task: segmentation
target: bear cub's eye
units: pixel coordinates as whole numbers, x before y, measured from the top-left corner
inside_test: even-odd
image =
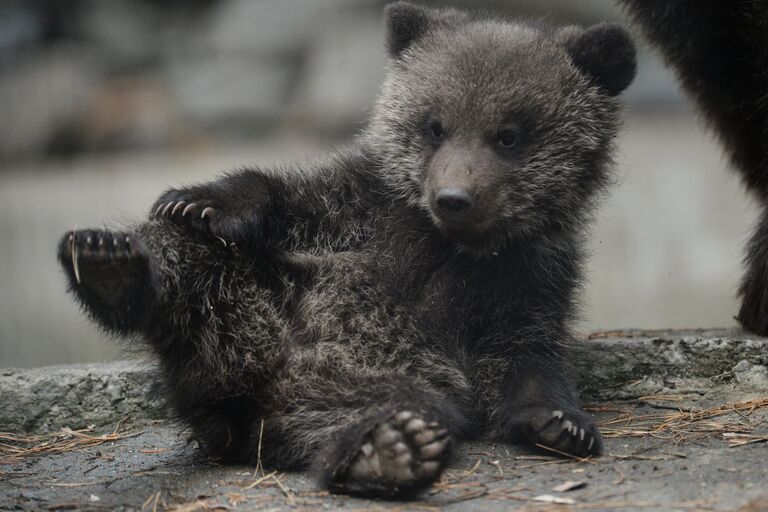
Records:
[[[445,132],[441,122],[435,118],[430,118],[427,122],[425,128],[425,133],[426,137],[430,144],[435,145],[439,145],[443,140],[445,136]]]
[[[509,128],[501,131],[497,138],[497,145],[501,148],[507,150],[515,148],[517,146],[519,137],[516,129]]]

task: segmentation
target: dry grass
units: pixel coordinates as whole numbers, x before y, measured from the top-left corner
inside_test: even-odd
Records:
[[[730,403],[703,409],[691,409],[645,414],[635,414],[636,409],[619,409],[608,407],[591,408],[591,412],[615,412],[616,416],[599,422],[604,438],[629,437],[651,437],[680,443],[693,441],[714,435],[721,435],[733,446],[739,446],[744,444],[768,441],[768,435],[753,435],[756,428],[765,421],[752,418],[754,412],[768,407],[768,397]],[[683,396],[664,396],[642,397],[640,401],[657,401],[672,402],[681,401]]]
[[[78,430],[74,430],[65,427],[58,431],[53,433],[34,435],[24,435],[0,432],[0,464],[12,464],[19,463],[30,457],[61,453],[88,448],[112,441],[133,437],[140,435],[144,431],[136,431],[128,432],[122,429],[122,419],[111,433],[95,435],[93,426]]]

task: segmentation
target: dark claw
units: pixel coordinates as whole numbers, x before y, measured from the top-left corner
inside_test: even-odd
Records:
[[[207,217],[213,217],[215,214],[215,209],[211,207],[208,207],[204,208],[201,214],[201,219],[203,219]]]

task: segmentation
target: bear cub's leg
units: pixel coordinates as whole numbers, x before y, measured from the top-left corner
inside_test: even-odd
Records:
[[[67,274],[70,290],[90,314],[105,328],[126,334],[142,327],[156,298],[155,288],[152,282],[152,257],[145,245],[131,233],[105,230],[84,230],[70,232],[61,239],[58,249],[58,259]]]
[[[541,445],[566,454],[583,457],[593,455],[599,455],[602,451],[602,443],[600,434],[591,417],[586,413],[575,407],[555,409],[551,406],[543,405],[525,407],[515,414],[509,424],[511,430],[517,441]]]
[[[396,497],[412,495],[430,485],[440,476],[449,453],[450,437],[447,430],[438,423],[427,420],[419,414],[408,410],[403,410],[394,414],[387,416],[367,427],[360,426],[343,436],[337,441],[339,450],[346,453],[331,471],[328,484],[332,490],[369,496]],[[348,445],[351,437],[361,439]],[[360,428],[365,429],[360,437]]]
[[[505,384],[504,401],[501,410],[505,424],[503,428],[510,440],[517,443],[540,445],[563,453],[582,457],[601,454],[603,447],[600,433],[591,416],[580,408],[574,396],[571,386],[555,362],[532,358],[510,373]]]

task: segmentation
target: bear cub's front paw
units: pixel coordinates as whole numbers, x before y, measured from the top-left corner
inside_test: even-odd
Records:
[[[603,448],[601,436],[591,417],[586,413],[577,409],[553,409],[543,406],[535,406],[526,408],[519,412],[515,419],[516,429],[524,435],[529,443],[538,444],[571,455],[583,457],[601,454]]]
[[[234,199],[221,198],[219,191],[202,187],[191,187],[186,189],[172,189],[164,193],[155,203],[150,212],[150,219],[170,221],[177,225],[191,228],[200,232],[211,234],[228,244],[251,245],[263,238],[263,218],[258,204],[242,206],[236,205]]]
[[[428,422],[413,412],[401,411],[375,427],[365,440],[344,474],[335,483],[332,487],[339,491],[360,494],[394,497],[412,494],[426,487],[436,480],[441,473],[448,454],[450,439],[448,432],[438,424]]]

